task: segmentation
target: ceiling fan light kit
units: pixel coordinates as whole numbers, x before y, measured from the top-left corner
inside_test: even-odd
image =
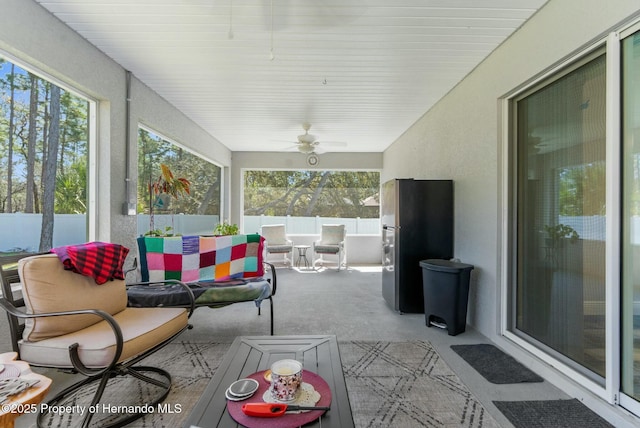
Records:
[[[306,122],[302,124],[302,128],[304,129],[305,133],[297,136],[296,148],[300,152],[304,154],[317,154],[319,147],[320,149],[321,142],[317,140],[317,136],[308,133],[311,127],[311,123]],[[321,144],[330,145],[338,145],[343,146],[347,143],[337,142],[324,142]]]
[[[313,144],[316,140],[317,136],[310,134],[307,133],[303,134],[297,136],[298,140],[300,144]]]
[[[312,144],[316,141],[317,137],[313,135],[308,133],[311,127],[311,124],[306,122],[302,124],[302,126],[305,132],[305,133],[297,136],[298,140],[300,144]]]
[[[298,146],[298,151],[305,154],[309,154],[314,153],[316,148],[316,144],[312,143],[308,143],[304,142],[305,143],[300,143]]]

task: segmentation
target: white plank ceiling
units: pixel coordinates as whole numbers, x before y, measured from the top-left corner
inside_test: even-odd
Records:
[[[35,0],[57,17],[183,112],[233,151],[291,151],[305,121],[312,124],[311,132],[320,142],[319,151],[380,152],[385,149],[544,4],[545,0],[134,0]]]

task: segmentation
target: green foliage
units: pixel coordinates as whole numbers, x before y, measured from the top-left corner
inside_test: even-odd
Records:
[[[375,218],[379,217],[379,207],[364,203],[369,198],[377,199],[380,185],[379,172],[345,171],[254,171],[246,171],[244,178],[244,215],[297,216],[347,217]]]
[[[156,175],[160,164],[164,164],[170,167],[174,174],[189,181],[189,197],[182,197],[172,201],[171,210],[176,213],[210,215],[220,215],[220,198],[221,168],[175,145],[144,129],[140,128],[138,134],[138,213],[149,213],[151,200],[148,183],[152,181]]]
[[[81,214],[86,213],[87,181],[87,166],[85,162],[76,162],[64,172],[58,174],[56,178],[55,199],[55,212],[66,214],[70,213]]]
[[[560,172],[559,187],[559,203],[560,215],[567,216],[580,216],[605,215],[606,192],[605,184],[606,176],[606,169],[603,161],[572,167],[563,168]]]
[[[34,201],[33,212],[42,213],[42,198],[44,186],[41,175],[46,148],[48,134],[51,126],[50,107],[52,83],[29,73],[25,70],[7,61],[0,61],[0,190],[3,202],[0,206],[0,211],[23,212],[27,211],[27,195]],[[61,88],[60,93],[60,118],[58,140],[58,155],[56,161],[54,212],[62,214],[86,213],[87,187],[86,181],[87,167],[88,121],[88,102]],[[32,89],[30,75],[33,80],[37,96],[35,100],[35,117],[29,115]],[[28,150],[29,128],[36,130],[33,151]],[[11,177],[8,176],[10,161],[12,169]],[[27,186],[28,180],[32,182],[33,186]],[[31,118],[35,118],[35,123],[30,123]]]
[[[161,163],[160,168],[161,172],[157,179],[148,183],[149,195],[155,195],[159,200],[161,195],[168,195],[171,197],[179,199],[182,196],[190,194],[190,182],[186,179],[182,177],[175,177],[169,167]],[[149,227],[151,236],[174,236],[171,232],[172,227],[166,227],[164,232],[155,228],[155,218],[154,216],[156,208],[155,202],[150,209],[150,223]]]
[[[179,234],[175,234],[173,233],[173,229],[171,226],[167,226],[163,229],[156,229],[146,232],[144,236],[159,237],[163,237],[182,236]]]
[[[161,173],[156,180],[150,183],[150,191],[155,195],[166,194],[176,198],[190,194],[190,181],[182,177],[175,177],[169,167],[164,164],[160,164]]]
[[[549,241],[551,247],[557,247],[563,239],[567,239],[569,242],[574,243],[579,239],[578,233],[570,226],[562,224],[558,224],[556,225],[545,225],[544,229],[547,234]]]
[[[225,221],[226,222],[220,223],[215,227],[214,231],[214,235],[220,236],[229,235],[237,235],[239,232],[239,227],[235,224],[231,224]]]

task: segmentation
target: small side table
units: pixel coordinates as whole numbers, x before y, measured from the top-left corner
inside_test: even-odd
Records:
[[[49,390],[52,380],[49,378],[31,371],[29,364],[23,361],[17,360],[17,352],[7,352],[0,355],[0,363],[17,366],[20,370],[20,379],[35,379],[39,381],[36,385],[14,396],[12,396],[7,404],[16,406],[16,410],[12,411],[8,409],[0,411],[0,426],[5,427],[13,427],[15,419],[23,413],[31,409],[30,405],[36,405],[40,403]]]
[[[294,248],[296,248],[297,252],[296,267],[300,268],[301,263],[303,262],[305,267],[305,268],[309,268],[310,265],[306,255],[307,251],[310,247],[309,245],[295,245]]]

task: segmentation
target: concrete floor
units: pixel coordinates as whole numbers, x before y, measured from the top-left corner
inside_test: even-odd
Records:
[[[450,337],[446,331],[435,327],[426,328],[423,314],[399,314],[391,310],[381,296],[381,266],[353,266],[339,272],[331,267],[315,270],[277,268],[278,287],[275,299],[275,331],[277,335],[314,334],[336,334],[339,340],[379,340],[384,341],[425,340],[433,344],[439,354],[498,422],[505,427],[513,427],[497,408],[492,404],[492,400],[525,400],[571,398],[548,382],[507,385],[496,385],[488,382],[449,348],[453,344],[490,343],[488,339],[470,327],[462,334]],[[199,308],[190,319],[195,328],[182,334],[179,340],[231,342],[237,335],[265,335],[269,333],[268,305],[263,308],[263,315],[258,317],[254,303],[248,302],[219,309]],[[72,381],[71,376],[50,370],[34,369],[54,379],[53,393]],[[6,318],[2,317],[0,328],[0,352],[10,351]],[[17,428],[34,426],[34,418],[26,414],[15,422]]]

